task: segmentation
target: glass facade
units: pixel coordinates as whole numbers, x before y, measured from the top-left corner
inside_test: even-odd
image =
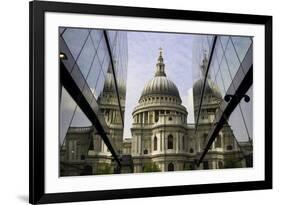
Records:
[[[122,148],[117,146],[123,146],[118,142],[123,134],[123,115],[125,107],[126,87],[126,81],[128,54],[127,32],[105,30],[76,28],[69,28],[59,27],[60,72],[61,84],[60,89],[60,131],[59,135],[60,147],[60,176],[75,175],[83,175],[116,172],[116,164],[110,162],[115,159],[112,155],[117,154]],[[105,157],[97,159],[97,154]]]
[[[252,125],[253,121],[253,95],[252,82],[245,83],[247,77],[251,78],[253,66],[252,59],[253,42],[252,37],[201,35],[196,37],[193,50],[193,67],[194,85],[193,89],[194,101],[194,112],[197,131],[202,124],[207,123],[211,124],[214,129],[210,129],[208,133],[209,137],[208,140],[215,141],[219,133],[223,130],[225,126],[229,127],[233,140],[224,143],[226,150],[232,150],[232,147],[237,146],[242,152],[246,144],[252,147],[253,133],[253,129]],[[224,124],[219,132],[219,130],[214,131],[217,125],[223,118]],[[215,106],[210,106],[210,99]],[[207,142],[203,142],[204,146],[207,146]],[[208,152],[212,151],[212,144]],[[213,133],[217,136],[212,136]]]

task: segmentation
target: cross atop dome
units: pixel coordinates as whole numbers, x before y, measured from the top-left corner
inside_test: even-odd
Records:
[[[163,52],[163,50],[160,46],[159,51],[159,55],[158,60],[156,66],[156,71],[155,76],[166,76],[165,71],[165,66],[162,54]]]

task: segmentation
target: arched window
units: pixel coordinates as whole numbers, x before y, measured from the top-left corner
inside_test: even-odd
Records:
[[[155,135],[154,140],[153,144],[154,142],[154,150],[157,150],[157,137]]]
[[[173,137],[174,136],[170,135],[168,137],[168,149],[173,149]]]
[[[174,171],[174,167],[173,163],[169,163],[168,166],[168,171]]]
[[[194,152],[193,148],[190,148],[189,152],[192,153]]]
[[[144,154],[148,154],[148,150],[146,148],[143,152]]]

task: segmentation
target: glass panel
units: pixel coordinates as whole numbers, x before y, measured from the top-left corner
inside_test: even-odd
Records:
[[[103,35],[102,31],[100,30],[91,30],[91,36],[93,43],[96,49],[97,48],[98,48],[101,38]]]
[[[240,108],[237,106],[230,116],[228,122],[232,130],[234,135],[238,142],[239,141],[246,141],[248,140],[248,136],[245,124],[244,124]]]
[[[105,40],[104,35],[101,40],[97,51],[99,58],[101,64],[102,64],[105,54],[107,51],[106,43]]]
[[[113,44],[114,40],[115,42],[116,33],[118,32],[114,31],[109,31],[107,32],[108,34],[110,44]],[[112,47],[113,49],[113,46]]]
[[[81,107],[77,106],[73,118],[71,125],[71,127],[84,127],[91,126],[92,124],[80,108]]]
[[[96,51],[95,50],[95,49],[90,38],[88,38],[86,43],[83,48],[79,57],[78,58],[77,63],[85,79],[87,76]]]
[[[74,58],[76,60],[84,44],[89,33],[88,29],[81,29],[71,28],[67,28],[67,30],[63,33],[63,37]]]
[[[78,64],[75,64],[73,69],[71,73],[71,75],[76,84],[82,92],[82,88],[83,89],[85,83],[85,79],[82,74],[80,70],[77,65]]]
[[[211,36],[207,36],[208,44],[211,49],[211,47],[213,42],[213,38],[215,37]]]
[[[101,93],[104,86],[105,78],[104,74],[103,73],[101,69],[100,73],[101,72],[99,76],[99,77],[95,90],[95,95],[96,99],[98,99]]]
[[[75,102],[68,93],[65,89],[66,88],[62,87],[61,95],[60,112],[60,144],[61,146],[65,138],[68,128],[70,124],[75,110],[76,104]]]
[[[238,69],[239,69],[240,64],[236,54],[233,46],[232,43],[229,43],[225,52],[225,56],[227,61],[228,67],[229,65],[229,70],[231,74],[232,78],[234,78]]]
[[[250,101],[249,102],[245,102],[242,98],[242,101],[240,103],[241,108],[246,125],[249,135],[250,138],[253,139],[253,88],[251,85],[251,87],[246,94],[247,95],[250,97]]]
[[[95,89],[100,72],[101,68],[101,67],[99,63],[98,56],[96,55],[93,63],[91,67],[91,69],[89,75],[87,79],[87,82],[93,93],[94,95],[95,93]]]
[[[225,50],[227,45],[228,45],[229,40],[229,36],[220,36],[220,38],[219,38],[223,48],[223,50]]]
[[[102,69],[104,73],[108,73],[107,72],[109,68],[110,59],[108,53],[106,53],[105,57],[103,62]]]
[[[227,91],[229,87],[230,83],[231,85],[232,80],[230,75],[228,69],[225,58],[223,57],[220,67],[220,71],[222,76],[223,81],[225,90]]]
[[[226,92],[224,86],[222,79],[221,72],[218,72],[217,76],[216,77],[217,86],[218,86],[220,91],[222,95],[223,96],[224,96]]]
[[[66,29],[67,28],[61,27],[59,27],[59,34],[61,35]]]
[[[215,52],[219,65],[221,62],[221,60],[223,55],[223,51],[220,43],[217,41],[215,48]]]
[[[216,53],[213,57],[212,62],[211,60],[211,64],[209,70],[209,76],[212,77],[210,78],[214,80],[218,70],[219,70],[219,65],[217,60]]]
[[[234,45],[238,56],[240,60],[240,62],[242,62],[248,49],[252,43],[252,42],[251,38],[247,37],[231,37],[232,41]]]

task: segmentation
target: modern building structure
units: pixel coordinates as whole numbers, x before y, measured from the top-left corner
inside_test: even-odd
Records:
[[[126,32],[107,31],[88,29],[84,29],[78,39],[74,39],[82,29],[62,28],[60,34],[61,74],[62,79],[60,139],[61,143],[60,158],[61,176],[92,174],[131,173],[166,171],[175,171],[201,169],[213,169],[247,167],[253,167],[252,154],[251,112],[252,95],[251,91],[252,53],[252,39],[244,37],[238,40],[234,37],[214,36],[203,36],[199,38],[194,48],[193,65],[195,72],[193,91],[195,124],[187,124],[188,113],[182,102],[176,83],[170,80],[165,71],[163,54],[161,49],[158,57],[154,76],[144,87],[138,102],[132,113],[133,121],[131,129],[132,137],[123,139],[125,101],[126,95],[127,49]],[[68,103],[72,101],[72,115],[63,109],[69,107]],[[90,62],[89,55],[92,60],[86,70],[86,60]],[[82,42],[80,36],[85,32],[86,37]],[[73,59],[73,63],[69,63],[69,58]],[[62,75],[70,76],[66,79]],[[242,127],[237,123],[244,123]],[[78,43],[81,48],[77,49]],[[73,89],[78,91],[74,94]]]
[[[60,176],[75,175],[96,174],[120,172],[121,161],[119,155],[122,150],[124,121],[123,119],[125,106],[127,61],[128,55],[127,36],[126,32],[109,31],[93,29],[71,28],[60,28],[60,36],[59,36],[61,89],[60,108]]]
[[[215,143],[222,137],[227,137],[224,142],[224,148],[229,151],[236,148],[242,151],[240,156],[230,156],[226,158],[227,167],[231,165],[234,166],[253,167],[253,148],[252,143],[253,139],[252,132],[253,112],[252,114],[253,104],[253,97],[252,88],[253,74],[252,37],[230,36],[215,36],[201,35],[194,44],[194,54],[193,61],[195,86],[194,87],[194,105],[196,125],[195,132],[200,135],[202,125],[206,120],[206,114],[210,113],[208,130],[205,134],[206,139],[204,144],[202,153],[198,157],[198,163],[208,160],[206,154],[210,154]],[[209,95],[210,91],[209,87],[214,91],[213,95]],[[210,108],[210,99],[214,102]],[[217,110],[214,112],[214,107]]]

